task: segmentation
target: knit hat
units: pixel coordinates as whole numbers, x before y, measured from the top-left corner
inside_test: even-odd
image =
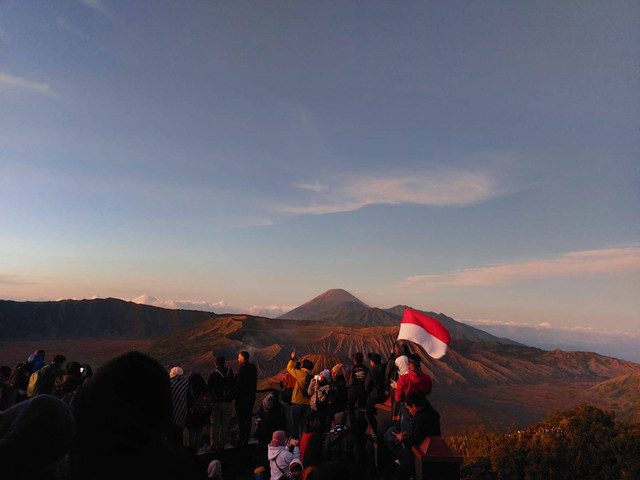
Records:
[[[307,359],[304,359],[302,363],[302,367],[303,369],[312,370],[314,366],[313,362]]]
[[[270,442],[269,446],[275,447],[278,446],[285,446],[286,442],[286,435],[284,431],[282,430],[278,430],[273,433],[271,442]]]
[[[208,478],[217,478],[221,479],[222,477],[222,465],[220,461],[220,460],[215,459],[210,462],[207,470]]]
[[[408,361],[409,361],[407,356],[402,355],[396,358],[395,363],[398,369],[400,375],[403,375],[408,373]]]
[[[299,458],[295,458],[293,459],[292,459],[289,465],[289,468],[291,472],[294,468],[294,466],[298,466],[301,471],[304,468],[302,463]]]
[[[170,371],[169,375],[171,379],[172,378],[179,375],[183,375],[184,373],[182,368],[178,367],[173,367]]]
[[[267,410],[271,410],[274,406],[275,399],[273,393],[270,393],[264,397],[262,401],[262,405],[263,409]]]
[[[331,374],[330,370],[326,369],[321,372],[322,376],[323,375],[327,382],[330,382],[331,380]]]

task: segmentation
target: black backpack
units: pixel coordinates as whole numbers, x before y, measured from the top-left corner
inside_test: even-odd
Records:
[[[312,396],[308,394],[308,390],[312,379],[313,379],[314,375],[312,373],[308,373],[305,378],[304,382],[301,386],[299,383],[299,386],[303,396],[306,398],[310,398]]]
[[[10,377],[9,385],[18,390],[26,390],[29,384],[29,379],[31,375],[32,368],[32,364],[26,363],[18,363],[13,370]]]
[[[220,370],[215,370],[224,380],[224,381],[221,393],[222,400],[225,402],[230,402],[233,398],[233,374],[231,369],[227,368],[227,372],[225,376]]]

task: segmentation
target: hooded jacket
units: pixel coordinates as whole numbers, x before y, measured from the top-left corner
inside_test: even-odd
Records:
[[[295,362],[292,358],[287,365],[287,371],[290,375],[296,379],[296,384],[295,384],[292,396],[292,404],[304,405],[308,405],[310,402],[310,398],[305,396],[302,392],[302,386],[304,386],[307,375],[312,373],[309,369],[305,368],[295,369]]]
[[[395,392],[395,402],[402,402],[407,394],[414,392],[420,391],[427,395],[431,392],[432,384],[431,377],[423,373],[419,370],[411,370],[405,375],[401,375],[398,379],[397,384],[397,388]]]
[[[283,477],[290,472],[289,467],[291,461],[295,458],[300,459],[300,451],[298,446],[295,446],[293,452],[290,452],[286,446],[282,445],[275,446],[269,445],[268,450],[267,457],[270,463],[270,478],[273,480],[277,480]]]

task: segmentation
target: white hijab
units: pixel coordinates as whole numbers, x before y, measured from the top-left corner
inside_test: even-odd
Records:
[[[409,371],[408,366],[409,362],[408,361],[408,357],[404,355],[400,355],[402,356],[397,357],[395,361],[395,365],[397,366],[399,373],[400,376],[407,374]]]

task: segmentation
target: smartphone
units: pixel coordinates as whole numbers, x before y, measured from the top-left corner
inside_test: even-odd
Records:
[[[85,369],[84,367],[80,367],[80,373],[83,373]]]

